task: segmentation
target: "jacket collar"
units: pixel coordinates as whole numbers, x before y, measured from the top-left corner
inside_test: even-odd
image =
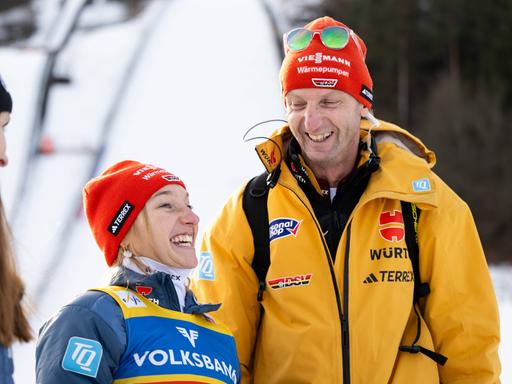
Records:
[[[376,144],[376,150],[380,158],[380,167],[372,176],[361,200],[370,200],[374,198],[384,197],[424,204],[428,206],[437,206],[436,183],[437,179],[431,170],[436,161],[435,154],[430,150],[417,138],[405,130],[393,124],[381,120],[379,126],[372,128],[369,122],[362,118],[360,129],[361,142],[360,157],[358,167],[368,162],[372,154],[370,146],[364,144],[369,143],[372,137]],[[287,167],[282,165],[282,158],[287,152],[293,137],[288,124],[275,131],[268,140],[256,146],[256,151],[268,173],[280,166],[282,170]],[[284,170],[279,179],[279,183],[290,188],[296,187],[297,183],[292,173]]]
[[[111,285],[126,287],[140,294],[161,307],[172,310],[192,314],[204,314],[218,309],[221,304],[199,304],[191,290],[186,290],[184,301],[185,305],[183,311],[181,311],[177,293],[173,283],[173,276],[163,272],[155,272],[149,275],[140,274],[122,266],[120,266],[111,279]]]

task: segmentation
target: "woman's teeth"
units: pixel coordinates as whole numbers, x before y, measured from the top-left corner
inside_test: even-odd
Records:
[[[193,238],[191,235],[178,235],[174,237],[171,240],[172,243],[179,246],[188,246],[188,247],[192,246]]]

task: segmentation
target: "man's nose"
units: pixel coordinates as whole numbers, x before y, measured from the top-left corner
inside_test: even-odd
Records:
[[[306,107],[304,121],[305,127],[307,131],[316,131],[321,125],[321,121],[322,119],[317,106],[313,105],[307,105]]]
[[[0,167],[4,167],[8,165],[8,159],[7,155],[2,155],[0,158]]]

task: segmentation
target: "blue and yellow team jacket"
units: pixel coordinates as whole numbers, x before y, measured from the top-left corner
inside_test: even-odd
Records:
[[[65,306],[41,328],[36,349],[36,380],[38,384],[71,383],[75,384],[176,383],[239,383],[241,374],[233,336],[223,325],[213,323],[205,313],[218,309],[218,305],[198,304],[189,290],[185,297],[185,308],[181,311],[173,281],[174,277],[160,271],[146,277],[122,267],[111,281],[112,286],[88,291]]]
[[[150,383],[237,383],[240,375],[234,339],[230,332],[224,327],[207,320],[204,316],[183,313],[162,308],[137,293],[125,288],[112,286],[101,290],[114,298],[121,308],[125,319],[128,344],[112,382],[117,384]]]

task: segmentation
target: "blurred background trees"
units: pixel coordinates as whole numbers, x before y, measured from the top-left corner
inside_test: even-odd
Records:
[[[30,0],[0,0],[0,45],[11,43],[30,37],[35,30],[36,26],[34,11],[30,3]]]
[[[497,0],[486,2],[474,0],[382,0],[377,2],[369,0],[324,0],[321,6],[308,6],[308,12],[314,11],[316,16],[329,15],[351,26],[363,39],[368,47],[367,64],[374,80],[375,110],[377,117],[399,124],[421,138],[436,153],[438,161],[435,170],[471,206],[488,258],[490,262],[512,261],[512,170],[507,161],[512,154],[512,0]]]

